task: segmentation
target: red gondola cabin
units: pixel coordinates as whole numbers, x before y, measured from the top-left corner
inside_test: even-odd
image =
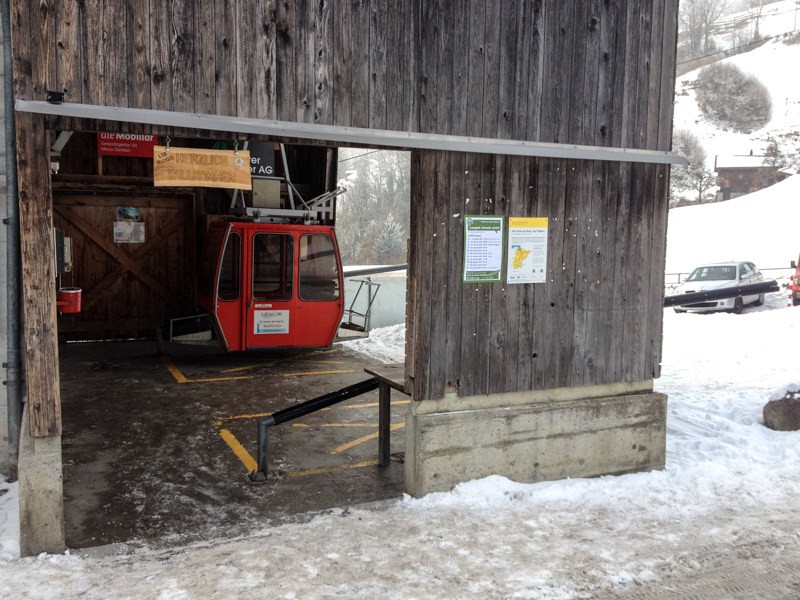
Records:
[[[297,347],[330,346],[334,340],[343,312],[343,292],[342,271],[334,227],[321,225],[281,224],[240,221],[220,221],[210,224],[199,264],[198,291],[198,307],[210,314],[220,342],[227,351],[236,351],[277,347]]]

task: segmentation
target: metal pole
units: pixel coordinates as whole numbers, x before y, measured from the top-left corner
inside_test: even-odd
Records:
[[[257,420],[257,471],[249,475],[251,481],[259,483],[266,482],[268,475],[268,427],[275,424],[274,419],[268,417]]]
[[[377,389],[379,384],[376,379],[372,378],[361,382],[298,404],[274,413],[269,417],[277,425],[328,407],[332,405],[368,392]]]
[[[10,24],[10,13],[9,2],[0,2],[0,18],[2,22],[3,47],[4,91],[4,111],[6,142],[5,155],[6,177],[6,217],[7,247],[6,251],[7,303],[6,311],[7,325],[7,341],[6,387],[8,410],[9,459],[9,481],[16,481],[18,473],[18,462],[20,431],[22,414],[22,394],[20,358],[20,341],[19,332],[21,319],[20,302],[19,219],[17,195],[16,134],[13,89],[13,72]]]

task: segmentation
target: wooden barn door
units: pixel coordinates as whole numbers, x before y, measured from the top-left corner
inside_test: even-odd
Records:
[[[73,270],[61,275],[61,287],[76,287],[82,290],[82,308],[79,314],[59,314],[59,338],[69,340],[87,340],[153,337],[157,326],[168,316],[194,308],[195,270],[194,199],[189,193],[166,196],[150,195],[146,192],[122,194],[115,192],[67,193],[54,190],[54,225],[72,238]]]

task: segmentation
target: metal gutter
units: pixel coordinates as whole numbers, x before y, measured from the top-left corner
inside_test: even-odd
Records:
[[[16,111],[66,117],[156,125],[171,127],[296,139],[304,139],[398,149],[416,149],[551,158],[685,165],[688,161],[674,152],[623,148],[549,143],[373,129],[215,115],[71,103],[53,103],[45,101],[16,100]]]

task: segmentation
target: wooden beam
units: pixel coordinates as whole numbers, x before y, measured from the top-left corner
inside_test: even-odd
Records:
[[[16,144],[19,192],[23,322],[23,336],[26,380],[30,419],[30,432],[33,437],[60,436],[62,429],[57,336],[56,283],[54,257],[52,193],[51,195],[48,133],[44,126],[44,119],[33,114],[17,112],[16,117]]]

